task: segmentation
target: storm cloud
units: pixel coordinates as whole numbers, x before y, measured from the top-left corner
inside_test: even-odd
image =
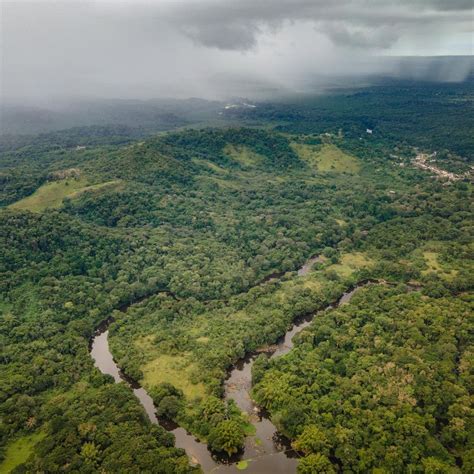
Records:
[[[1,95],[3,100],[48,100],[59,97],[87,96],[133,98],[198,96],[211,98],[242,94],[252,89],[298,90],[333,75],[391,72],[396,66],[396,61],[385,59],[398,55],[441,55],[472,54],[472,3],[467,0],[400,0],[396,3],[379,0],[222,0],[90,1],[61,1],[51,2],[18,0],[14,2],[2,2],[1,29],[2,40]],[[462,78],[468,69],[448,73],[455,79]]]
[[[210,0],[197,2],[175,2],[164,14],[192,38],[207,46],[212,46],[223,49],[250,49],[256,45],[259,37],[267,28],[276,32],[286,24],[294,22],[311,22],[316,30],[324,32],[333,40],[350,48],[362,46],[377,49],[385,49],[393,45],[399,37],[420,31],[426,32],[431,30],[431,37],[447,28],[452,34],[458,27],[469,29],[472,25],[472,2],[463,0],[402,0],[392,5],[385,0],[342,0],[335,2],[327,0],[238,0]],[[368,40],[360,41],[361,37]]]

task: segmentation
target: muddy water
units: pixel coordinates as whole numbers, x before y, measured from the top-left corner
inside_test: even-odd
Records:
[[[156,424],[160,423],[166,429],[175,435],[175,445],[180,448],[185,449],[188,456],[193,464],[201,464],[202,468],[205,472],[209,472],[219,464],[212,457],[205,444],[201,443],[183,429],[173,424],[168,424],[160,421],[156,416],[155,409],[153,401],[145,389],[140,386],[120,371],[119,367],[117,366],[109,349],[108,338],[108,323],[99,329],[93,340],[90,353],[95,363],[95,366],[103,373],[112,376],[117,383],[125,383],[129,385],[133,392],[140,402],[149,418],[152,423]]]
[[[128,381],[125,376],[120,370],[114,361],[111,353],[109,349],[108,338],[109,331],[107,329],[95,336],[90,353],[95,362],[96,367],[98,367],[101,372],[112,376],[116,383],[124,382],[129,383],[135,395],[140,401],[152,423],[158,423],[155,413],[153,402],[151,398],[144,389]]]
[[[251,369],[257,354],[250,355],[236,363],[225,383],[225,398],[234,400],[239,408],[249,416],[256,429],[256,435],[247,437],[244,452],[239,455],[238,459],[233,459],[226,463],[221,462],[211,454],[206,445],[200,442],[182,428],[172,423],[157,419],[153,402],[147,391],[120,371],[114,360],[108,345],[109,324],[114,320],[109,319],[99,327],[92,342],[90,354],[99,370],[105,374],[111,375],[117,383],[127,383],[142,405],[151,422],[160,425],[175,435],[175,446],[184,449],[193,464],[200,464],[204,473],[239,473],[235,461],[242,459],[250,460],[246,472],[250,474],[280,473],[285,474],[296,472],[298,454],[294,452],[286,439],[279,435],[277,430],[264,411],[259,409],[250,398],[251,384]],[[293,347],[292,338],[311,323],[314,313],[299,318],[274,347],[270,357],[276,357],[288,353]],[[322,261],[317,257],[312,257],[297,273],[301,276],[306,275],[316,262]],[[357,289],[365,284],[361,284],[343,295],[332,307],[348,302]],[[128,305],[120,309],[127,311]]]

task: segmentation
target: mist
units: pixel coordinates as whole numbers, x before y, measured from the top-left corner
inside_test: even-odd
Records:
[[[103,1],[87,2],[67,1],[2,2],[2,27],[1,102],[55,106],[66,101],[99,98],[137,99],[198,97],[223,100],[233,96],[258,97],[315,90],[341,78],[362,78],[377,74],[446,81],[462,81],[471,71],[472,39],[471,2],[462,0],[399,1],[396,7],[380,0],[339,1],[336,6],[328,0],[252,0],[202,0],[123,2]],[[408,61],[400,56],[465,56],[449,63],[432,60]]]

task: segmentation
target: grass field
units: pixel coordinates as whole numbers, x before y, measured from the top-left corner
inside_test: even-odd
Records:
[[[224,152],[230,157],[242,165],[247,167],[251,167],[256,166],[260,164],[264,161],[264,157],[254,152],[245,146],[240,146],[228,145],[224,148]]]
[[[5,460],[0,465],[0,473],[5,474],[11,472],[14,468],[23,463],[28,459],[35,445],[45,437],[45,434],[40,432],[29,436],[22,437],[14,441],[7,446]]]
[[[225,169],[210,161],[206,160],[193,158],[192,162],[202,167],[209,169],[214,172],[221,174],[227,174],[230,172],[229,171]]]
[[[428,268],[422,271],[422,274],[436,273],[441,277],[449,280],[455,277],[458,271],[454,270],[447,270],[442,267],[438,260],[438,253],[433,251],[423,251],[423,257]]]
[[[329,266],[326,270],[332,270],[336,272],[340,277],[344,278],[349,277],[356,271],[362,268],[370,266],[372,262],[365,254],[358,252],[348,253],[342,255],[339,263]]]
[[[113,181],[92,185],[88,185],[87,180],[83,178],[76,179],[72,178],[46,183],[39,188],[31,195],[10,205],[8,208],[18,210],[28,210],[34,212],[41,212],[47,209],[57,208],[61,206],[66,197],[72,199],[87,191],[92,191],[115,185],[120,181]]]
[[[331,144],[317,145],[309,145],[294,143],[291,145],[301,159],[305,161],[318,171],[325,173],[330,172],[356,174],[360,168],[360,164],[358,159],[345,153],[336,146]]]
[[[188,400],[192,400],[198,398],[204,398],[206,395],[206,390],[203,384],[200,383],[194,384],[190,381],[193,379],[193,371],[198,370],[197,365],[191,362],[184,356],[172,356],[163,354],[145,365],[142,369],[144,375],[143,384],[147,387],[152,387],[164,382],[169,383],[182,390]]]

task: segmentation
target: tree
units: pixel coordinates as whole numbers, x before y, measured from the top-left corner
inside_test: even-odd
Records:
[[[301,459],[300,460],[297,467],[297,474],[335,474],[335,470],[327,457],[319,453],[315,454],[311,454]]]
[[[201,407],[201,417],[206,421],[211,423],[216,424],[224,420],[226,416],[226,407],[222,400],[213,396],[209,396],[203,403]]]
[[[99,450],[95,444],[91,442],[85,442],[81,449],[81,455],[84,459],[86,463],[90,464],[95,466],[97,463],[99,459]]]
[[[170,419],[174,419],[178,413],[182,408],[184,396],[182,391],[169,383],[162,383],[155,387],[150,390],[150,394],[156,407],[156,412],[158,416]]]
[[[305,454],[316,453],[322,453],[328,456],[329,452],[329,443],[327,438],[324,432],[314,425],[310,425],[305,427],[302,433],[292,445],[295,450],[304,452]]]
[[[453,467],[449,465],[439,459],[432,457],[428,457],[422,460],[422,466],[423,464],[425,474],[447,474],[453,471]]]
[[[251,370],[252,370],[252,381],[254,385],[262,380],[263,376],[269,367],[269,357],[265,354],[259,354],[255,360]]]
[[[215,428],[212,429],[209,435],[208,442],[211,449],[218,452],[226,452],[229,456],[239,451],[243,446],[245,435],[243,429],[236,421],[230,420],[224,420],[218,424]]]
[[[163,417],[172,420],[175,418],[182,408],[183,404],[181,399],[176,396],[169,395],[171,396],[164,396],[156,407],[156,413],[159,417]]]

